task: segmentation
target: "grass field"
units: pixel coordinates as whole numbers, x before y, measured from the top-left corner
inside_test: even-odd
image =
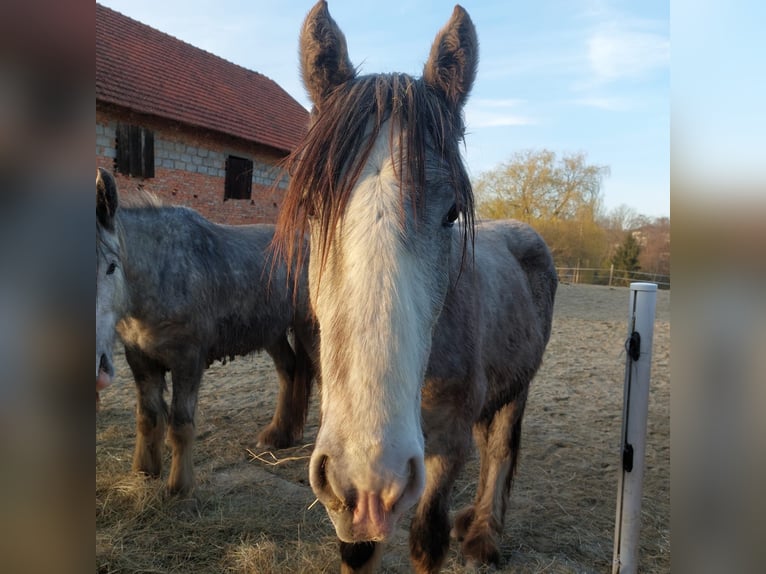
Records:
[[[135,433],[133,384],[128,368],[118,352],[116,382],[102,394],[96,432],[96,571],[103,574],[115,572],[174,573],[285,573],[338,572],[339,562],[333,527],[309,488],[307,465],[317,428],[317,408],[314,400],[302,445],[282,451],[264,452],[255,449],[256,433],[270,421],[276,396],[276,379],[268,355],[258,354],[210,367],[202,381],[197,420],[197,441],[195,446],[196,510],[163,497],[163,482],[134,476],[130,470]],[[629,289],[565,284],[559,287],[551,339],[542,368],[532,385],[526,411],[519,468],[511,496],[502,543],[504,563],[499,572],[604,573],[611,569],[620,438]],[[670,292],[660,290],[657,303],[648,427],[639,571],[654,574],[670,572]],[[411,571],[407,555],[406,519],[383,557],[383,572],[402,573]],[[453,492],[453,510],[471,502],[479,467],[474,456],[465,468]],[[452,543],[445,573],[463,572],[457,545]]]

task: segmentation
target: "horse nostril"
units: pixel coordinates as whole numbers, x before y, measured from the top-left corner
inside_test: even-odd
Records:
[[[327,463],[329,459],[327,455],[322,455],[315,465],[314,480],[314,486],[316,490],[324,491],[328,485],[327,472]]]
[[[330,460],[328,455],[318,455],[315,460],[312,459],[310,466],[310,478],[311,486],[318,499],[329,509],[339,512],[345,510],[353,510],[356,504],[356,492],[352,489],[347,492],[336,490],[333,485],[331,478]]]
[[[397,509],[403,505],[407,508],[413,504],[421,496],[424,485],[424,469],[419,459],[414,457],[408,461],[407,470],[408,474],[406,484],[400,496],[392,506],[392,510]]]
[[[358,501],[358,497],[356,489],[350,489],[345,495],[341,503],[345,509],[354,512],[356,508]]]

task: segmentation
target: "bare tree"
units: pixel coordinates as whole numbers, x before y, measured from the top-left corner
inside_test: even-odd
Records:
[[[565,154],[559,160],[554,152],[545,149],[516,152],[510,160],[481,175],[475,184],[480,218],[515,218],[529,223],[536,227],[548,242],[559,266],[599,266],[608,255],[603,229],[597,222],[602,216],[602,179],[609,174],[609,167],[588,164],[584,153]]]
[[[655,219],[646,223],[638,228],[641,246],[641,253],[639,259],[642,270],[663,275],[670,275],[670,219],[666,217]]]
[[[635,229],[641,225],[643,218],[632,208],[622,203],[621,205],[613,209],[600,220],[600,224],[606,229],[620,234],[620,238],[628,231]]]

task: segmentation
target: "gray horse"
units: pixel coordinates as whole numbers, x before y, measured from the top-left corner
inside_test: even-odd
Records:
[[[333,521],[340,544],[343,571],[373,571],[398,518],[417,502],[410,530],[410,554],[417,573],[439,571],[449,546],[450,526],[448,513],[452,486],[471,448],[472,433],[480,452],[481,466],[475,503],[458,514],[453,527],[467,561],[478,564],[497,563],[506,507],[520,446],[522,419],[531,380],[539,367],[550,335],[557,276],[550,252],[538,234],[518,221],[474,225],[472,189],[458,150],[464,131],[462,111],[476,73],[478,45],[475,29],[467,13],[459,6],[437,36],[420,80],[402,74],[358,75],[348,56],[345,38],[322,0],[309,13],[302,28],[300,58],[304,83],[314,103],[311,129],[290,160],[291,179],[278,224],[275,244],[291,264],[304,258],[303,234],[310,234],[309,287],[311,302],[321,330],[320,363],[322,375],[321,424],[310,463],[310,484]]]
[[[120,207],[114,179],[106,170],[98,169],[96,181],[97,278],[96,285],[96,369],[97,391],[108,385],[114,373],[112,353],[116,332],[125,346],[125,354],[137,387],[137,439],[133,461],[133,470],[159,477],[167,421],[173,459],[168,482],[169,493],[188,495],[193,487],[192,448],[194,436],[194,418],[199,385],[204,370],[214,361],[265,349],[275,363],[280,385],[277,409],[270,424],[259,435],[259,443],[280,448],[292,445],[302,434],[313,377],[314,327],[307,305],[304,273],[298,273],[299,280],[288,285],[285,265],[272,263],[268,248],[275,229],[270,225],[230,226],[211,223],[191,209],[147,204],[139,207]],[[170,410],[164,400],[165,373],[171,372],[173,390]],[[288,331],[293,329],[295,350],[288,341]]]

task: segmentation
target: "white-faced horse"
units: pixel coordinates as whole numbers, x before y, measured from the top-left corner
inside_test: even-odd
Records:
[[[302,77],[313,101],[312,127],[293,157],[289,187],[278,226],[277,245],[287,257],[300,259],[303,233],[310,232],[309,291],[321,332],[322,420],[310,465],[310,484],[329,513],[340,539],[343,569],[354,571],[372,570],[398,517],[413,504],[418,504],[410,530],[411,557],[418,572],[438,571],[449,545],[449,504],[451,487],[469,451],[472,431],[482,456],[476,503],[456,516],[455,531],[468,561],[495,564],[500,558],[498,542],[520,443],[521,423],[530,382],[539,367],[550,332],[557,278],[551,255],[541,238],[529,227],[512,221],[477,226],[472,250],[466,246],[474,228],[472,190],[458,150],[464,131],[462,111],[475,76],[479,50],[475,30],[467,13],[459,5],[435,40],[421,79],[399,74],[358,76],[349,59],[345,39],[322,0],[308,14],[300,37]],[[452,227],[462,214],[461,234]]]
[[[309,291],[320,329],[321,403],[322,420],[310,464],[310,483],[336,527],[344,572],[374,570],[380,556],[380,543],[388,538],[399,515],[417,503],[410,531],[411,558],[418,573],[439,571],[450,541],[449,507],[451,487],[470,450],[472,432],[480,451],[481,467],[475,504],[458,514],[454,529],[468,562],[495,563],[501,558],[498,543],[520,444],[522,418],[530,382],[539,367],[550,333],[557,276],[549,250],[532,228],[514,221],[474,225],[472,189],[458,150],[464,131],[462,111],[476,74],[478,47],[475,29],[467,13],[459,5],[435,39],[421,79],[402,74],[358,75],[349,59],[344,36],[322,0],[307,15],[300,38],[301,76],[314,104],[311,129],[292,157],[290,183],[277,227],[276,246],[289,261],[302,260],[302,233],[310,234]]]
[[[204,370],[214,361],[265,349],[274,361],[280,385],[277,409],[270,424],[259,435],[259,442],[280,448],[289,446],[302,436],[313,375],[314,324],[308,309],[305,271],[297,273],[298,281],[288,285],[286,269],[281,263],[273,266],[269,248],[275,228],[269,225],[227,226],[212,223],[191,209],[147,203],[138,207],[120,206],[114,177],[99,168],[96,180],[97,277],[96,282],[96,386],[98,391],[108,385],[114,373],[112,353],[116,333],[120,336],[137,388],[137,436],[132,469],[156,477],[161,471],[167,422],[173,457],[167,486],[170,493],[188,496],[193,486],[192,447],[198,389]],[[170,409],[164,401],[165,375],[171,372],[173,391]],[[289,329],[294,331],[295,350],[288,341]]]

